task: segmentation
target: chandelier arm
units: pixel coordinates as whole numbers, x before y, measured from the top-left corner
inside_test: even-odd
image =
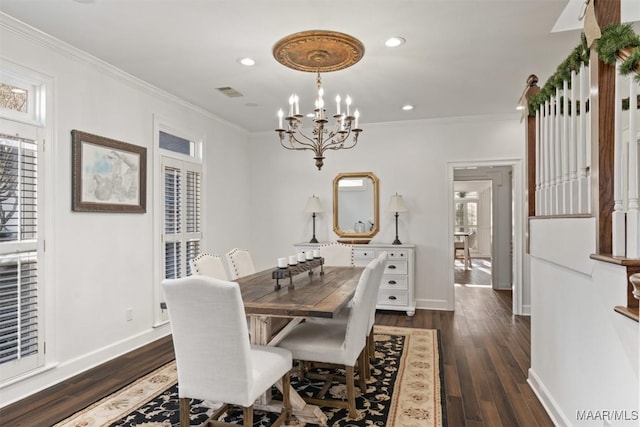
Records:
[[[325,149],[334,150],[345,149],[349,149],[354,148],[357,144],[358,140],[358,136],[359,135],[355,134],[351,142],[353,143],[350,145],[346,145],[345,146],[344,141],[346,141],[346,137],[339,145],[326,146]]]
[[[317,144],[316,139],[307,136],[307,135],[303,133],[301,129],[298,129],[297,133],[309,142],[305,142],[302,140],[298,138],[297,139],[294,133],[290,134],[290,140],[292,139],[299,144],[300,144],[310,148],[306,148],[315,150],[317,148]]]

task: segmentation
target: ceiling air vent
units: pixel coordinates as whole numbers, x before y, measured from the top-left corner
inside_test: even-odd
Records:
[[[225,95],[232,98],[237,97],[242,97],[243,95],[235,89],[231,87],[220,87],[216,89]]]

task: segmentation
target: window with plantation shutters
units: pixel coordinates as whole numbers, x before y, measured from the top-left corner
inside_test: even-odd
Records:
[[[38,147],[36,140],[27,139],[1,134],[0,139],[0,362],[3,380],[41,365],[44,343],[42,330],[41,305],[42,292],[39,278],[38,259]]]
[[[157,148],[154,152],[155,176],[156,207],[158,214],[155,218],[154,226],[158,233],[157,245],[154,250],[154,264],[156,268],[156,285],[154,293],[155,326],[159,326],[169,321],[161,285],[162,279],[173,279],[183,277],[191,274],[190,260],[200,254],[202,241],[202,139],[191,136],[189,132],[166,122],[156,115],[154,122],[155,143]]]

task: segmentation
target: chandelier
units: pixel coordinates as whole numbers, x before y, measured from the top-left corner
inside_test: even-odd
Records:
[[[364,53],[364,47],[360,41],[348,35],[338,32],[314,30],[296,33],[282,39],[275,44],[273,51],[275,59],[283,65],[296,70],[316,73],[317,96],[312,115],[312,125],[310,131],[303,133],[303,121],[304,115],[300,114],[299,99],[295,93],[290,96],[287,116],[282,109],[278,111],[278,128],[275,130],[283,147],[289,150],[310,150],[314,152],[315,164],[319,171],[324,163],[324,152],[328,150],[351,149],[357,144],[359,135],[362,130],[358,125],[359,111],[351,107],[351,99],[347,94],[343,107],[340,95],[335,98],[335,114],[328,115],[324,99],[324,92],[321,81],[321,72],[337,71],[348,67],[359,61]]]

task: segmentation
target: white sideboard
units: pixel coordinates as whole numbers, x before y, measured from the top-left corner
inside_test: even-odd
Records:
[[[377,309],[402,311],[406,311],[407,315],[411,316],[415,315],[415,302],[414,285],[415,269],[414,265],[415,253],[415,246],[406,244],[399,245],[370,243],[370,244],[353,244],[353,261],[356,266],[365,266],[383,250],[389,254],[377,300]],[[311,243],[298,243],[294,245],[296,252],[304,252],[318,248],[322,243],[315,244]]]

